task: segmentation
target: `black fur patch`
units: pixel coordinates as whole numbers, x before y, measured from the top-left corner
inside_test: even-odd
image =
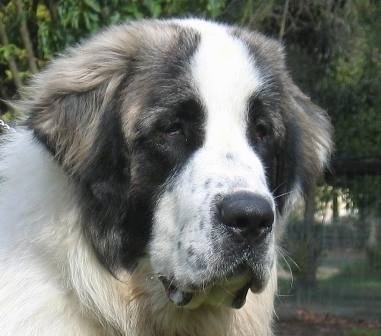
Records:
[[[189,73],[190,60],[199,43],[200,36],[192,30],[173,25],[165,29],[170,29],[172,36],[168,38],[167,44],[138,49],[135,55],[126,55],[126,69],[129,69],[112,93],[108,92],[108,104],[102,111],[101,108],[108,83],[106,82],[88,91],[57,94],[47,100],[44,107],[36,106],[36,112],[32,114],[29,124],[38,140],[44,144],[60,163],[64,163],[64,168],[78,187],[83,211],[83,230],[92,244],[100,261],[113,273],[121,267],[132,269],[144,252],[150,237],[155,199],[170,176],[174,175],[182,167],[193,152],[203,144],[204,110],[193,91]],[[91,118],[100,118],[99,128],[90,131],[95,133],[93,142],[83,155],[83,162],[70,162],[67,156],[91,125]],[[129,121],[129,106],[139,106],[140,110],[137,117]],[[173,122],[180,123],[180,132],[168,132]],[[47,120],[55,129],[46,129],[39,124]],[[134,131],[128,135],[123,121],[127,120],[128,126]]]
[[[135,72],[131,82],[147,81],[141,105],[141,110],[133,126],[133,138],[127,138],[128,147],[122,134],[114,129],[110,129],[109,137],[120,135],[123,144],[115,144],[117,149],[125,149],[119,152],[119,159],[113,159],[114,164],[123,161],[126,165],[120,170],[118,166],[115,171],[117,175],[115,180],[120,184],[116,188],[118,194],[122,195],[117,201],[116,206],[111,209],[103,206],[103,214],[97,214],[95,218],[105,218],[88,231],[94,238],[93,243],[100,252],[102,260],[111,270],[121,266],[131,268],[144,253],[150,237],[154,204],[167,179],[182,167],[190,156],[203,143],[203,114],[202,107],[193,97],[189,89],[190,85],[187,81],[188,63],[198,44],[198,36],[194,34],[193,39],[180,33],[176,49],[169,48],[166,55],[157,58],[155,66],[150,69],[141,70],[140,62],[148,62],[143,58],[136,57],[134,66]],[[168,134],[167,130],[173,122],[181,124],[181,133]],[[115,170],[104,166],[102,170],[112,175]],[[130,98],[127,94],[123,105],[128,107]],[[115,123],[120,130],[121,121],[114,119]],[[105,248],[98,243],[103,241],[110,247]],[[101,127],[99,134],[108,131]],[[130,86],[120,92],[131,90]],[[119,111],[120,115],[129,111]],[[147,112],[150,118],[147,124]],[[125,179],[119,180],[119,175]],[[109,181],[112,186],[113,178]],[[110,148],[103,149],[110,152]]]
[[[261,76],[266,79],[264,87],[256,96],[252,97],[248,105],[250,125],[248,131],[248,137],[251,141],[256,151],[263,160],[271,190],[274,195],[278,210],[282,213],[289,193],[294,189],[296,184],[300,185],[302,191],[306,191],[310,185],[315,183],[315,178],[321,174],[321,164],[317,147],[318,139],[330,139],[331,131],[329,121],[325,112],[316,106],[305,96],[299,90],[288,75],[285,65],[282,45],[278,42],[267,38],[260,34],[247,31],[243,29],[234,28],[231,33],[244,42],[252,55]],[[267,135],[261,139],[257,138],[255,126],[261,123],[265,126]],[[258,131],[263,134],[263,128]],[[320,146],[326,147],[326,144]],[[329,148],[325,149],[329,152]]]

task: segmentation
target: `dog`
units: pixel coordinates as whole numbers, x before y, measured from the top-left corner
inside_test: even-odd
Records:
[[[27,121],[2,138],[0,168],[1,251],[0,256],[0,335],[42,335],[215,336],[272,335],[273,302],[276,291],[276,255],[283,224],[296,199],[310,188],[326,165],[331,149],[331,125],[326,113],[310,101],[293,82],[286,69],[283,48],[279,42],[243,28],[196,18],[183,19],[143,20],[114,26],[68,50],[32,79],[16,107],[28,115]]]

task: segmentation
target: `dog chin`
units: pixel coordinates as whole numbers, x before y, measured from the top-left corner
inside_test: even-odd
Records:
[[[243,272],[229,276],[219,277],[214,281],[204,283],[200,286],[191,285],[185,286],[181,286],[177,284],[176,279],[166,277],[160,274],[159,278],[163,285],[165,293],[169,301],[173,303],[175,306],[190,309],[194,309],[202,305],[217,306],[224,306],[237,309],[241,308],[245,303],[247,294],[250,289],[254,293],[259,293],[264,290],[268,282],[270,276],[270,272],[253,273],[252,271],[247,270]]]

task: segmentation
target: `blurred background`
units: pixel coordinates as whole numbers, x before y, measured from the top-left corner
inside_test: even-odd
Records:
[[[266,0],[193,0],[64,0],[0,0],[0,119],[11,126],[20,116],[8,108],[3,100],[18,99],[18,90],[53,57],[66,47],[74,44],[108,25],[130,20],[150,17],[199,16],[250,27],[283,42],[287,51],[287,62],[291,73],[297,84],[311,96],[312,100],[327,110],[334,124],[336,149],[331,166],[317,187],[310,192],[292,215],[279,251],[280,258],[279,287],[275,327],[278,335],[318,335],[381,336],[381,47],[381,1],[375,0]]]

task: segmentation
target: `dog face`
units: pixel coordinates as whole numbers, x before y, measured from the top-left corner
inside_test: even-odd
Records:
[[[163,282],[168,299],[180,306],[193,306],[202,302],[242,307],[248,289],[259,293],[266,285],[274,266],[276,233],[280,218],[285,214],[291,196],[307,188],[322,168],[330,149],[330,127],[324,112],[309,101],[292,82],[285,69],[282,49],[279,44],[258,34],[232,27],[196,20],[171,20],[167,21],[145,21],[113,28],[78,47],[52,63],[34,82],[25,108],[32,112],[29,124],[39,141],[43,142],[70,176],[77,189],[83,212],[82,227],[102,264],[116,276],[124,270],[131,272],[141,262],[149,263],[151,271]]]

